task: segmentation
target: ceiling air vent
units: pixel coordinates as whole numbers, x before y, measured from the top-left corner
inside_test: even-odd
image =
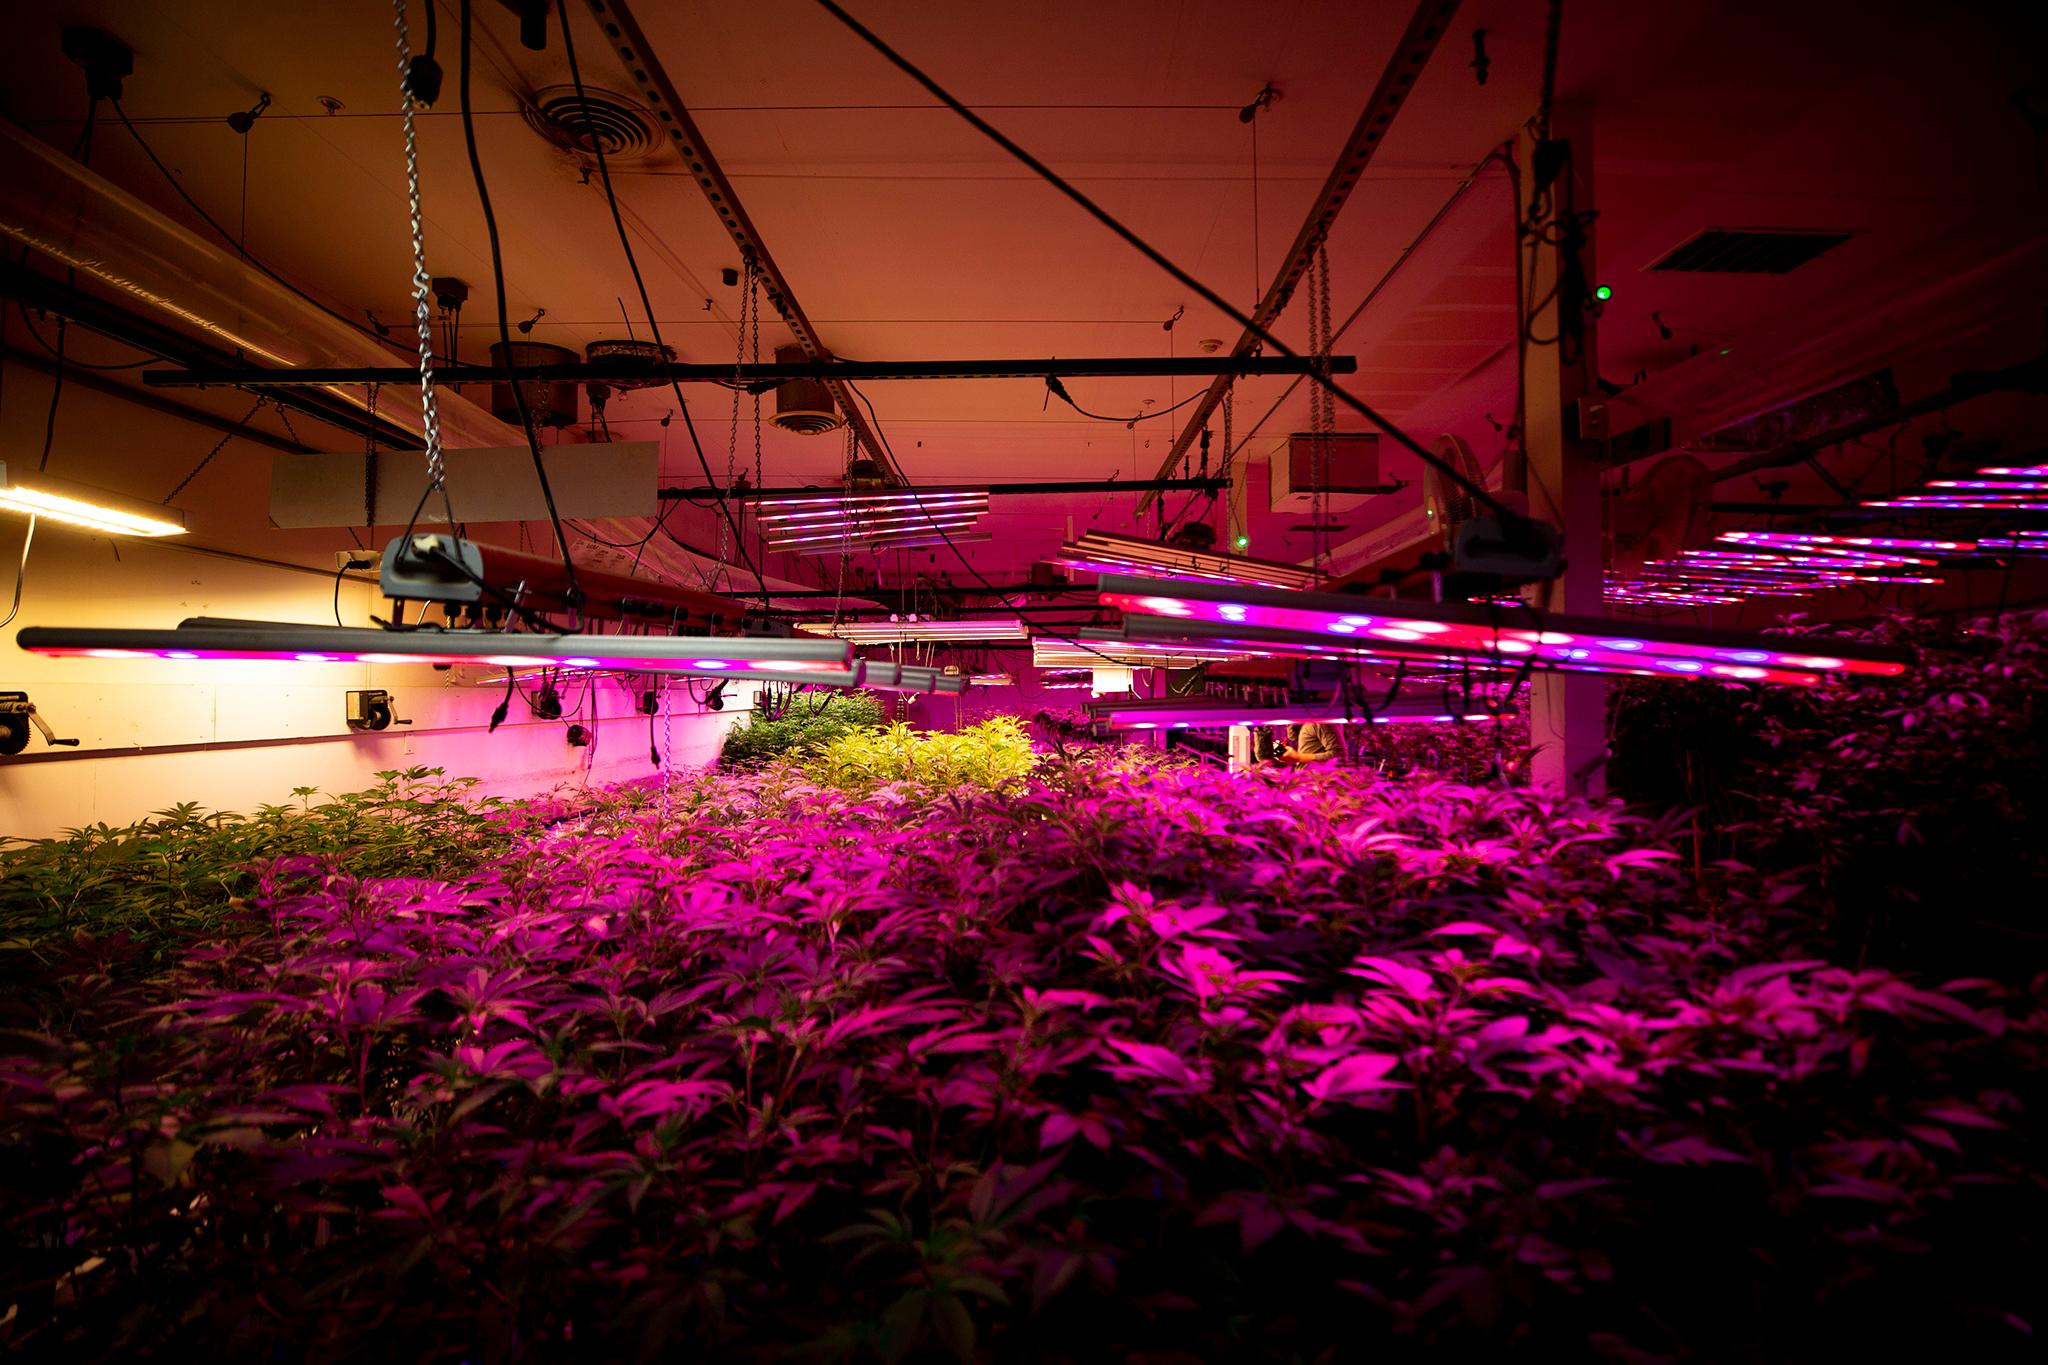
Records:
[[[580,93],[574,86],[560,85],[538,89],[525,104],[523,113],[530,126],[553,145],[575,153],[590,155],[601,145],[606,161],[632,161],[650,158],[661,149],[662,141],[654,114],[628,97],[586,85]]]
[[[1791,229],[1705,229],[1648,267],[1651,271],[1676,272],[1786,274],[1853,237],[1853,232]]]
[[[775,390],[775,411],[767,420],[777,428],[803,435],[819,435],[838,429],[847,420],[838,409],[829,387],[822,381],[814,379],[791,379],[778,384]],[[800,346],[786,346],[775,349],[775,363],[791,365],[805,362],[809,358]]]

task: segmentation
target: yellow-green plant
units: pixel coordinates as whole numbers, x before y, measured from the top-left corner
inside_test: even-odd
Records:
[[[852,791],[865,791],[893,783],[908,783],[940,791],[966,786],[992,790],[1025,777],[1039,762],[1027,732],[1014,717],[999,716],[958,732],[924,732],[898,723],[882,730],[853,731],[828,742],[803,764],[807,774],[819,784]]]

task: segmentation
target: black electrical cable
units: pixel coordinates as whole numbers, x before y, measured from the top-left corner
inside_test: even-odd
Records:
[[[1241,326],[1276,353],[1298,360],[1302,357],[1249,316],[1180,267],[1029,152],[997,130],[832,0],[815,1],[961,118],[1061,192],[1147,258]],[[1326,375],[1310,367],[1309,378],[1484,505],[1501,520],[1504,530],[1518,525],[1526,519],[1510,510],[1489,492]]]
[[[37,467],[39,472],[46,470],[52,454],[55,422],[62,393],[67,362],[64,351],[67,328],[66,320],[59,316],[55,351],[56,363],[53,373],[53,385],[46,418],[46,428],[39,461]]]
[[[1143,413],[1130,417],[1114,417],[1095,413],[1083,408],[1074,400],[1056,375],[1048,375],[1046,379],[1047,388],[1052,395],[1060,398],[1071,408],[1082,416],[1093,420],[1116,423],[1130,427],[1138,422],[1168,415],[1200,399],[1204,392],[1199,390],[1183,400],[1157,412]]]
[[[12,596],[12,604],[5,618],[0,620],[0,629],[10,625],[19,614],[25,583],[25,574],[38,518],[32,515],[28,520],[17,569],[17,575]]]
[[[67,366],[82,369],[104,371],[117,371],[135,369],[159,362],[160,358],[153,353],[149,353],[141,360],[111,364],[84,362],[72,357],[64,357],[39,331],[25,304],[18,303],[17,308],[29,334],[43,350],[60,357]]]
[[[647,321],[657,354],[667,354],[650,296],[624,223],[601,139],[592,139],[592,148],[599,172],[600,184]],[[732,532],[741,563],[756,579],[764,610],[770,602],[764,575],[747,550],[743,531],[731,508],[729,499],[719,499],[718,510]],[[671,376],[671,388],[707,484],[714,489],[722,488],[711,470],[679,383]],[[559,9],[565,56],[579,101],[586,99],[573,43],[567,2]]]
[[[473,0],[461,0],[458,87],[458,101],[467,154],[487,232],[498,313],[498,329],[505,352],[510,356],[512,343],[508,321],[502,250],[497,224],[476,142],[471,93],[473,43]],[[579,624],[584,597],[526,401],[522,382],[510,383],[522,429],[564,567],[568,585],[566,597],[572,620]]]
[[[231,233],[191,196],[175,173],[168,168],[130,120],[118,98],[110,98],[110,103],[140,150],[187,206],[196,214],[224,241],[235,246],[246,263],[309,305],[364,336],[406,354],[411,354],[405,346],[348,317],[309,294],[243,248],[235,235]]]

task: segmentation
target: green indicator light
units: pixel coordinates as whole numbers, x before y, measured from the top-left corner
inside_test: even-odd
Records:
[[[1718,355],[1725,357],[1731,353],[1731,348],[1721,348]]]
[[[1604,302],[1611,299],[1614,291],[1611,287],[1603,284],[1595,288],[1593,296],[1599,301]]]
[[[1240,535],[1235,538],[1235,546],[1239,549],[1246,549],[1249,545],[1249,537],[1245,535]]]

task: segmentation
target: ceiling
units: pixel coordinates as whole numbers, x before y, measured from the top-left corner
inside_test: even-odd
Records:
[[[1625,385],[1843,296],[1896,289],[1942,244],[1965,232],[1995,243],[2041,232],[2040,143],[2010,98],[2032,85],[2034,108],[2048,109],[2029,51],[2025,5],[1565,0],[1556,97],[1590,109],[1596,274],[1616,291],[1598,327],[1601,375]],[[1238,329],[932,100],[809,0],[640,1],[635,12],[803,308],[837,356],[885,359],[1194,355],[1205,339],[1233,345]],[[1014,7],[935,0],[858,0],[857,16],[948,88],[1241,309],[1263,293],[1412,11],[1408,4],[1327,0],[1056,0]],[[406,332],[410,266],[391,7],[369,0],[303,6],[79,0],[17,15],[0,66],[0,108],[53,144],[70,147],[86,106],[78,71],[56,54],[64,25],[105,27],[136,49],[124,108],[191,195],[264,261],[340,311]],[[1328,237],[1336,321],[1371,296],[1335,349],[1360,363],[1347,387],[1422,439],[1457,431],[1490,462],[1513,404],[1514,262],[1506,176],[1485,161],[1538,106],[1546,8],[1529,0],[1469,0]],[[543,54],[525,51],[503,6],[480,0],[473,86],[478,142],[502,232],[508,319],[539,318],[530,335],[570,347],[647,328],[595,177],[526,125],[523,97],[569,78],[557,29]],[[902,467],[918,483],[1154,477],[1177,431],[1175,415],[1137,423],[1088,421],[1027,380],[863,384]],[[681,160],[668,152],[615,166],[617,191],[665,339],[692,362],[735,359],[739,292],[719,280],[740,258]],[[478,360],[498,331],[490,257],[456,111],[457,6],[440,4],[437,25],[448,90],[419,130],[429,268],[471,281],[460,352]],[[1648,264],[1705,226],[1844,228],[1851,240],[1788,276],[1649,274]],[[1011,582],[1073,527],[1133,528],[1133,496],[999,499],[973,556],[980,573]],[[1275,377],[1237,385],[1236,433],[1250,462],[1309,425],[1307,388]],[[666,389],[617,399],[610,423],[619,436],[661,440],[671,481],[703,481]],[[175,220],[201,226],[116,124],[99,126],[90,165]],[[829,481],[844,463],[844,441],[767,430],[760,459],[769,485]],[[1136,416],[1188,397],[1201,380],[1070,380],[1074,399],[1096,413]],[[754,462],[750,404],[736,439],[726,390],[687,390],[713,475]],[[583,78],[592,87],[633,88],[585,6],[571,3]],[[1309,549],[1294,516],[1253,516],[1253,553],[1297,559]],[[1344,515],[1353,536],[1414,506],[1415,486]],[[274,101],[245,139],[224,122],[262,91]],[[1275,330],[1292,347],[1308,343],[1300,294]],[[1270,80],[1281,98],[1249,125],[1238,111]],[[942,550],[914,555],[916,568],[965,576]],[[1417,481],[1417,462],[1393,452],[1383,475]],[[691,509],[676,524],[708,544],[711,522]],[[1478,28],[1491,61],[1483,86],[1470,63]],[[760,340],[764,358],[789,332],[772,317]],[[784,559],[774,571],[817,582],[815,569]],[[194,397],[239,417],[232,395]]]

